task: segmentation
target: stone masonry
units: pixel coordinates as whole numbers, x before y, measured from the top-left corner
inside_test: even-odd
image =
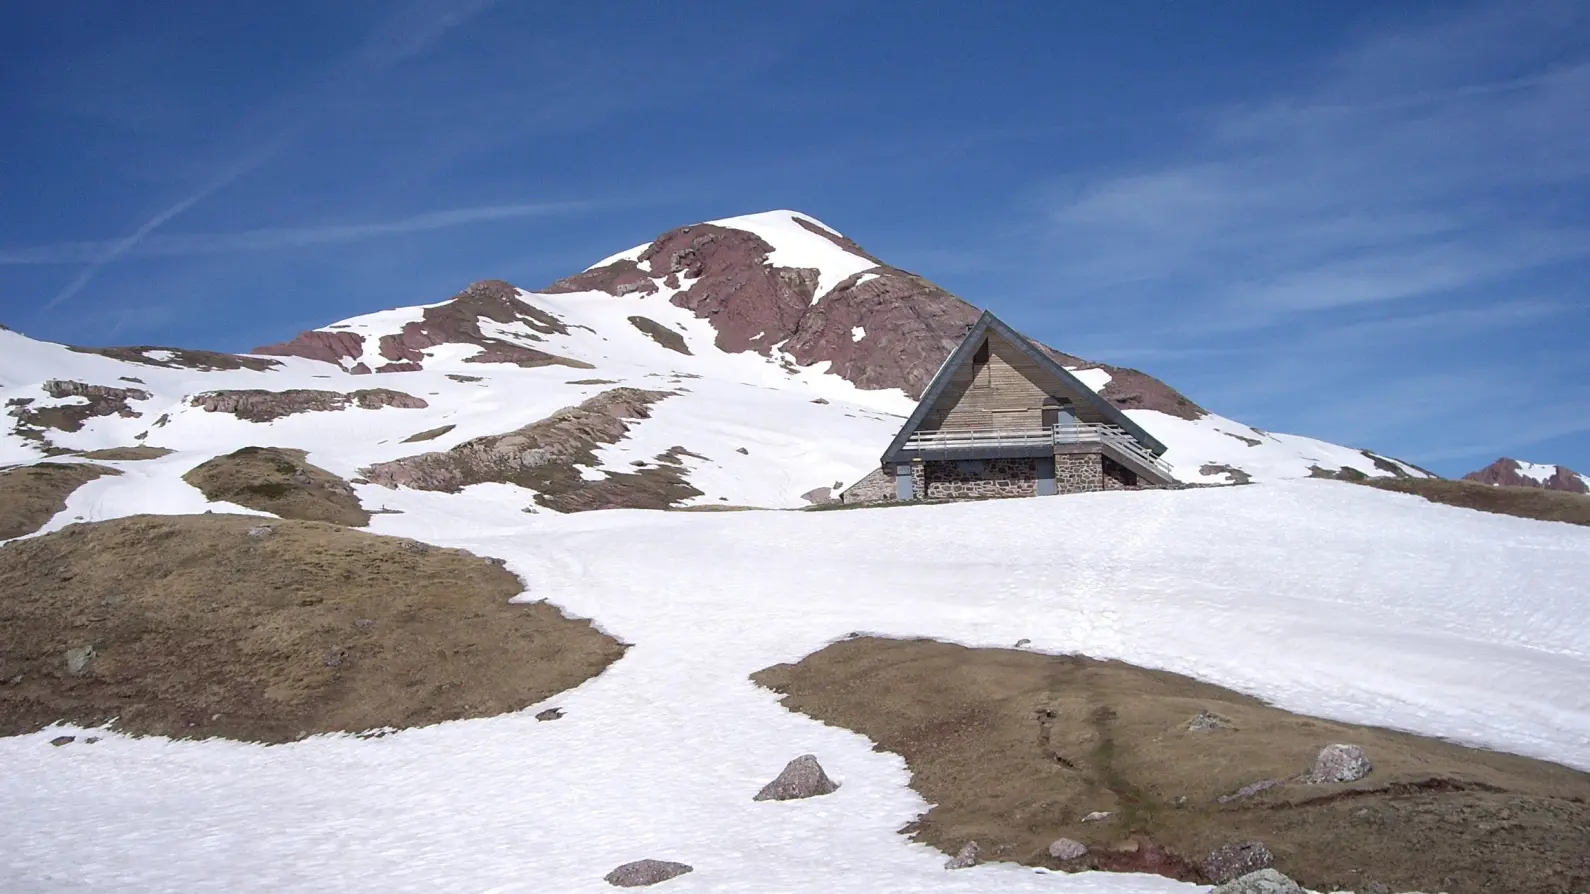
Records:
[[[1101,456],[1102,476],[1102,484],[1104,490],[1137,489],[1140,483],[1138,476],[1135,472],[1111,458],[1106,456]]]
[[[896,500],[895,481],[893,475],[883,468],[876,468],[841,493],[839,497],[840,502],[846,504],[858,504],[891,501]]]
[[[1105,477],[1102,462],[1105,458],[1098,452],[1056,454],[1054,458],[1055,468],[1056,492],[1062,494],[1105,490]]]
[[[1032,496],[1036,493],[1037,461],[1029,458],[1008,459],[932,461],[922,463],[926,496],[931,499],[962,499],[966,498]]]

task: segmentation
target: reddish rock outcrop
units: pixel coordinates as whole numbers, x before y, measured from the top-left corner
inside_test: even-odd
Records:
[[[358,333],[342,331],[311,330],[301,333],[288,342],[256,348],[253,353],[280,356],[296,356],[341,365],[344,360],[356,360],[363,354],[364,338]]]
[[[1586,482],[1586,477],[1564,466],[1555,465],[1551,476],[1544,481],[1522,474],[1520,461],[1504,457],[1477,471],[1464,475],[1463,479],[1493,485],[1535,488],[1582,494],[1590,493],[1590,486]]]
[[[151,400],[150,392],[136,388],[123,388],[66,380],[47,380],[41,388],[51,398],[81,398],[84,402],[38,407],[32,398],[14,398],[7,402],[7,414],[17,420],[15,431],[22,437],[47,444],[42,432],[43,428],[67,432],[79,431],[89,418],[117,415],[126,418],[139,418],[142,414],[129,406],[129,401]]]
[[[230,413],[245,421],[266,422],[296,413],[338,411],[353,406],[365,409],[376,409],[388,406],[409,409],[422,409],[429,406],[424,399],[389,389],[362,389],[349,393],[307,389],[292,389],[278,392],[255,389],[202,392],[189,398],[190,404],[210,412]]]
[[[921,276],[884,264],[853,241],[796,217],[799,226],[878,266],[847,278],[825,295],[817,296],[818,271],[806,268],[778,268],[767,265],[772,246],[751,232],[709,224],[682,227],[660,235],[636,260],[622,260],[555,282],[546,292],[597,290],[615,294],[653,291],[644,287],[659,278],[672,287],[688,283],[671,301],[710,321],[718,332],[717,347],[728,352],[754,351],[768,355],[776,345],[800,366],[828,362],[828,371],[868,390],[898,388],[917,398],[981,311]],[[1193,420],[1206,414],[1204,410],[1162,382],[1140,371],[1092,362],[1044,347],[1060,362],[1071,367],[1105,369],[1112,377],[1101,393],[1122,409],[1150,409]]]

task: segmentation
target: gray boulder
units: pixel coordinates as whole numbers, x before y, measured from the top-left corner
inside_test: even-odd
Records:
[[[65,662],[68,673],[75,676],[83,674],[95,658],[97,654],[93,645],[85,645],[70,649],[65,652]]]
[[[752,800],[787,800],[808,798],[832,793],[839,787],[827,777],[814,755],[806,754],[791,760],[777,778],[762,788]]]
[[[1204,857],[1201,867],[1205,875],[1217,884],[1223,884],[1272,866],[1274,861],[1273,855],[1263,843],[1258,841],[1250,841],[1223,846]]]
[[[976,841],[969,841],[959,850],[955,856],[945,863],[945,869],[952,870],[967,868],[977,864],[980,860],[980,849]]]
[[[1225,728],[1229,725],[1225,718],[1205,710],[1201,710],[1189,723],[1187,729],[1196,732],[1210,731]]]
[[[619,866],[604,876],[604,880],[611,885],[619,887],[637,887],[653,885],[693,871],[693,867],[686,864],[652,859],[644,859]]]
[[[1087,846],[1077,841],[1067,838],[1058,838],[1048,846],[1048,853],[1052,858],[1063,861],[1078,859],[1084,856],[1089,852]]]
[[[1361,747],[1348,744],[1333,744],[1327,746],[1320,751],[1313,769],[1308,776],[1310,782],[1319,783],[1343,783],[1356,781],[1368,775],[1372,770],[1372,765]]]
[[[1273,869],[1266,868],[1246,874],[1219,886],[1213,890],[1210,894],[1304,894],[1304,889],[1288,877]]]

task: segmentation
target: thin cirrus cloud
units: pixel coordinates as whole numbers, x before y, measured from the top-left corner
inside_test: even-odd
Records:
[[[575,214],[593,206],[585,202],[549,202],[489,205],[429,212],[392,220],[294,227],[264,228],[230,233],[190,234],[153,234],[149,232],[175,214],[155,219],[136,240],[129,238],[105,242],[81,241],[6,250],[0,248],[0,266],[75,264],[120,257],[177,257],[267,251],[356,242],[376,238],[518,219]]]

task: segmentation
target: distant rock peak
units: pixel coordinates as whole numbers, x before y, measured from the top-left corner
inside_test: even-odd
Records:
[[[1463,476],[1464,479],[1493,485],[1504,486],[1526,487],[1590,495],[1590,477],[1561,465],[1550,465],[1526,462],[1507,457],[1503,457],[1481,469]]]

